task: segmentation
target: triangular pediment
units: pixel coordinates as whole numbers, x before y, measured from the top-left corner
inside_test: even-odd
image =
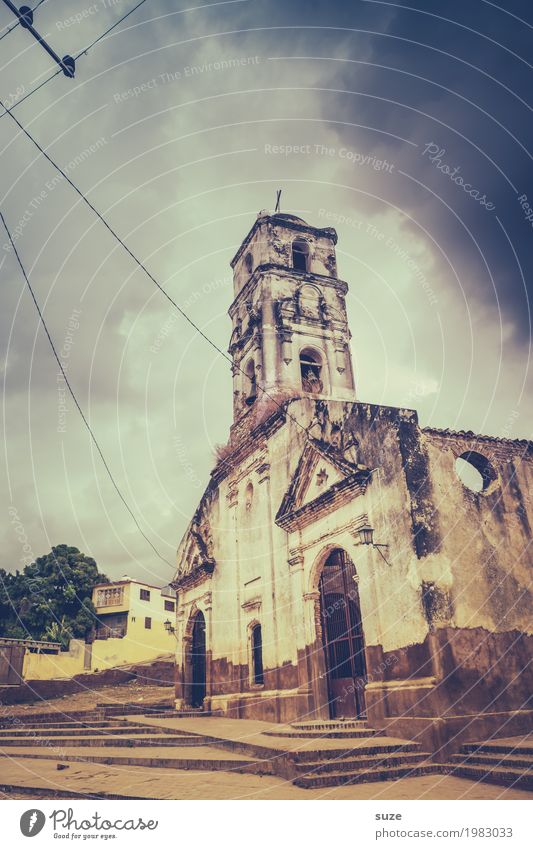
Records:
[[[289,531],[306,525],[341,505],[344,501],[352,499],[365,490],[370,474],[367,468],[351,463],[333,446],[310,439],[305,446],[288,489],[282,501],[276,517],[276,523]]]

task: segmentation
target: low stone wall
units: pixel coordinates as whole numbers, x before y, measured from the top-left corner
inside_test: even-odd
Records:
[[[142,685],[163,686],[174,687],[175,671],[175,662],[168,660],[157,660],[150,664],[135,665],[130,668],[138,683]]]
[[[0,687],[0,705],[10,705],[43,701],[105,686],[123,684],[136,678],[135,674],[128,670],[107,669],[102,672],[78,675],[71,679],[33,680],[27,681],[18,686]]]

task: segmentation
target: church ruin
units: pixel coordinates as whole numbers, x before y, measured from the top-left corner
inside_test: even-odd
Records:
[[[532,618],[530,541],[533,513],[529,496],[533,479],[533,443],[420,427],[416,411],[357,402],[345,301],[348,285],[337,277],[335,229],[313,227],[294,215],[261,212],[233,259],[234,299],[230,307],[234,419],[229,439],[178,550],[177,571],[173,585],[178,594],[177,625],[176,706],[271,721],[365,717],[370,725],[394,735],[421,740],[434,750],[445,743],[516,734],[532,728]],[[455,470],[458,463],[467,466],[474,480],[465,485]]]

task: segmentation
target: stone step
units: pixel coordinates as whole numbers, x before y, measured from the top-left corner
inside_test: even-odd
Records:
[[[383,731],[369,728],[363,729],[352,728],[344,730],[309,731],[292,729],[285,729],[277,731],[273,730],[261,732],[266,736],[272,736],[280,738],[301,738],[303,739],[316,738],[317,740],[330,738],[335,739],[351,739],[368,738],[385,735]]]
[[[52,760],[62,763],[93,763],[117,766],[138,767],[199,771],[224,771],[229,772],[263,774],[272,774],[272,768],[270,762],[257,759],[249,759],[241,756],[233,755],[229,757],[212,757],[204,756],[200,747],[198,747],[198,755],[181,757],[168,748],[161,748],[160,752],[154,753],[148,748],[144,751],[140,749],[134,753],[97,753],[73,749],[69,751],[64,751],[59,755],[49,751],[29,750],[17,754],[17,760],[21,759]]]
[[[187,736],[181,735],[157,734],[151,729],[152,735],[141,735],[131,734],[127,736],[94,736],[62,737],[46,738],[45,736],[32,738],[30,742],[27,738],[9,738],[0,740],[0,752],[2,748],[22,747],[26,748],[29,746],[39,748],[46,747],[60,749],[66,747],[127,747],[132,748],[143,746],[190,747],[210,745],[215,742],[214,738],[201,737],[194,735]]]
[[[469,754],[456,754],[451,757],[451,762],[457,764],[473,765],[500,766],[521,769],[526,772],[533,771],[533,753],[530,755],[517,755],[513,752],[509,752],[505,754],[499,753],[481,753],[478,752]]]
[[[293,780],[294,785],[304,788],[330,787],[348,784],[389,781],[407,777],[413,777],[422,775],[439,773],[442,768],[438,765],[425,762],[409,766],[403,766],[384,768],[359,769],[347,772],[333,772],[310,775],[302,775]]]
[[[174,709],[171,706],[167,707],[160,705],[149,705],[151,704],[142,705],[137,703],[133,704],[127,703],[119,705],[115,704],[102,707],[105,717],[110,717],[118,715],[150,715],[160,714],[164,716],[172,715]]]
[[[89,793],[83,791],[67,790],[63,788],[59,789],[53,789],[48,786],[41,786],[19,785],[11,783],[7,784],[0,784],[0,792],[4,792],[7,796],[26,797],[30,800],[45,799],[103,800],[132,800],[153,801],[153,797],[148,797],[137,795],[134,796],[130,795],[107,793],[103,791]]]
[[[20,724],[45,725],[50,722],[56,724],[60,724],[80,721],[85,722],[105,721],[103,711],[84,711],[82,712],[74,712],[67,714],[62,714],[58,712],[42,714],[32,714],[19,716]],[[13,720],[0,721],[0,728],[10,728],[13,724]]]
[[[491,753],[501,754],[510,753],[522,755],[533,755],[533,746],[525,744],[511,745],[503,743],[500,744],[493,742],[472,743],[464,744],[461,747],[461,753],[480,753],[493,754]]]
[[[336,720],[324,721],[302,722],[297,722],[291,723],[291,728],[298,730],[309,731],[320,731],[353,729],[365,729],[369,728],[367,721],[360,719],[352,720]]]
[[[168,711],[160,713],[152,712],[148,716],[156,718],[201,718],[219,715],[223,712],[199,711],[177,711]]]
[[[375,768],[387,768],[404,765],[426,763],[430,756],[429,753],[411,752],[401,752],[397,753],[389,753],[347,758],[335,758],[323,760],[300,762],[295,764],[297,770],[303,774],[312,775],[319,775],[332,772],[350,772]]]
[[[36,729],[56,730],[60,731],[64,730],[69,731],[77,729],[92,728],[124,727],[127,728],[133,726],[126,720],[118,719],[110,720],[99,720],[52,722],[35,723],[34,721],[28,722],[13,723],[8,727],[0,727],[0,734],[7,734],[14,733],[19,730]]]
[[[44,737],[48,739],[52,737],[104,737],[124,735],[155,734],[168,734],[179,737],[188,733],[174,728],[161,728],[150,725],[110,725],[106,728],[87,726],[80,728],[43,728],[39,726],[35,728],[25,728],[14,731],[0,731],[0,742],[16,737],[23,739],[32,739],[36,737]]]
[[[488,767],[480,764],[478,765],[460,764],[462,765],[453,765],[450,770],[453,775],[470,779],[476,781],[481,781],[526,789],[533,789],[533,773],[530,771],[525,771],[521,768],[514,768],[498,766]]]
[[[408,753],[420,753],[420,745],[416,743],[399,742],[393,743],[374,744],[370,743],[366,744],[361,744],[355,747],[348,748],[320,749],[320,740],[317,740],[317,749],[299,750],[290,754],[290,760],[295,763],[322,762],[329,760],[364,757],[372,755],[376,755]]]

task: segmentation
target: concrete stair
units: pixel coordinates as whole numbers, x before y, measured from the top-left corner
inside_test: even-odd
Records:
[[[371,728],[364,719],[297,722],[283,728],[264,732],[265,736],[302,739],[307,741],[316,740],[316,746],[293,750],[289,756],[294,785],[304,788],[329,787],[366,782],[394,780],[398,778],[438,772],[440,768],[430,762],[428,753],[421,752],[419,744],[386,738],[384,732]],[[347,745],[327,746],[320,741],[342,740]],[[350,740],[355,744],[350,746]]]
[[[21,758],[36,760],[44,759],[58,761],[63,764],[75,762],[104,764],[113,766],[136,767],[136,766],[149,768],[200,771],[215,771],[242,772],[258,774],[271,774],[272,770],[269,763],[234,755],[228,756],[219,751],[215,756],[208,746],[195,746],[194,754],[189,747],[184,749],[184,754],[179,754],[176,748],[147,746],[138,748],[127,754],[114,748],[107,752],[97,753],[91,749],[87,751],[77,748],[63,750],[58,754],[37,748],[26,749],[16,753],[17,760]]]
[[[327,738],[336,739],[356,739],[384,735],[383,731],[371,728],[364,720],[339,721],[335,721],[311,723],[294,723],[288,726],[282,726],[280,730],[264,731],[265,736],[271,736],[287,738],[297,738],[308,739],[312,738],[321,739]]]
[[[10,719],[0,719],[0,729],[12,728],[16,723],[17,727],[32,725],[32,726],[53,724],[62,726],[67,723],[80,722],[90,723],[93,728],[97,722],[115,721],[122,716],[142,716],[156,715],[165,717],[174,713],[174,705],[157,703],[144,705],[140,703],[99,703],[94,709],[75,711],[70,711],[64,714],[58,711],[43,713],[23,714]]]
[[[24,738],[9,738],[0,740],[0,751],[7,747],[20,747],[25,748],[29,746],[38,748],[45,747],[53,747],[57,749],[72,747],[94,747],[133,748],[141,746],[185,747],[205,746],[217,742],[214,738],[199,737],[195,735],[182,735],[158,734],[152,730],[151,734],[144,733],[139,735],[131,733],[127,736],[115,736],[110,734],[93,736],[59,737],[36,736],[30,739]]]
[[[115,725],[109,724],[104,727],[87,725],[55,727],[51,728],[43,725],[34,727],[27,727],[10,730],[0,730],[0,745],[7,744],[9,740],[18,739],[22,740],[21,745],[29,745],[23,740],[40,738],[45,739],[57,738],[102,737],[132,736],[160,734],[181,736],[186,733],[175,729],[145,725],[125,724]]]
[[[216,716],[217,712],[198,710],[175,710],[171,709],[164,712],[152,712],[148,715],[155,718],[193,718],[200,717],[202,718],[207,717]]]
[[[428,761],[421,761],[417,763],[411,763],[406,765],[388,766],[383,766],[378,763],[373,767],[362,769],[352,769],[348,771],[329,772],[308,774],[299,777],[293,780],[294,785],[304,788],[332,787],[349,784],[390,781],[402,778],[410,778],[421,775],[437,773],[441,771],[437,766]]]
[[[291,728],[301,731],[323,731],[336,730],[340,728],[345,730],[350,729],[365,729],[369,728],[367,721],[362,719],[355,719],[351,720],[321,720],[302,722],[297,722],[291,723]]]
[[[460,752],[451,758],[450,770],[455,775],[475,780],[488,782],[525,789],[533,789],[533,735],[523,738],[509,738],[505,740],[466,744],[462,746]]]
[[[421,752],[418,744],[407,742],[386,742],[386,737],[372,742],[372,735],[368,735],[369,743],[349,749],[341,748],[294,752],[291,758],[296,775],[293,779],[294,784],[303,788],[331,787],[340,785],[393,780],[400,778],[439,772],[441,767],[430,762],[428,753]]]
[[[47,718],[51,714],[27,716],[15,727],[0,728],[0,756],[17,758],[58,761],[66,765],[71,762],[94,763],[127,767],[149,767],[199,771],[231,771],[262,774],[273,772],[269,761],[232,752],[222,752],[213,747],[220,742],[215,736],[197,734],[193,732],[151,724],[152,713],[147,714],[148,722],[140,723],[134,719],[95,719],[103,714],[101,710],[76,714],[76,718],[55,714],[53,720]],[[119,713],[135,717],[141,714],[140,709],[129,713],[132,705],[121,705]],[[167,717],[166,710],[160,716]],[[117,708],[113,704],[111,713]]]

